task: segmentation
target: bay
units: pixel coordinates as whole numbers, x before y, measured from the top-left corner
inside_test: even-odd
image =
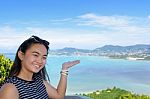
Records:
[[[150,95],[150,61],[138,61],[119,59],[111,59],[106,57],[90,56],[53,56],[49,55],[48,57],[46,66],[48,73],[50,77],[50,82],[53,86],[57,87],[60,77],[60,72],[62,63],[68,61],[79,59],[81,63],[73,67],[70,70],[69,69],[67,94],[69,95],[79,93],[85,93],[94,91],[98,90],[102,90],[108,88],[113,88],[114,86],[130,91],[134,93]],[[12,59],[15,57],[13,56],[6,56]]]

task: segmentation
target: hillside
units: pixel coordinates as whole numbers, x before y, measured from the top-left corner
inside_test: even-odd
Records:
[[[106,45],[102,47],[97,48],[92,50],[84,49],[79,49],[66,47],[66,48],[54,50],[50,51],[50,54],[55,55],[75,55],[82,56],[80,55],[95,56],[106,56],[112,58],[122,58],[126,59],[133,58],[139,59],[150,60],[150,45],[138,44],[139,45],[127,46],[118,46],[110,45]]]

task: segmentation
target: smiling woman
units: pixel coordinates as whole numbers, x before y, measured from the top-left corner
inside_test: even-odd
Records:
[[[49,48],[49,42],[40,38],[36,36],[33,36],[23,42],[18,49],[16,55],[14,62],[9,75],[2,87],[1,86],[0,93],[0,97],[3,99],[25,99],[23,98],[30,99],[50,99],[48,98],[63,99],[64,97],[66,92],[67,82],[68,69],[73,66],[79,63],[80,62],[79,60],[68,62],[63,63],[62,65],[61,76],[60,81],[57,88],[55,88],[48,83],[47,80],[48,79],[49,80],[48,74],[47,74],[45,66]]]

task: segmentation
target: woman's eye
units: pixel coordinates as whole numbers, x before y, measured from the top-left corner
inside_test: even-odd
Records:
[[[32,55],[37,57],[39,55],[36,54],[34,54]]]
[[[45,61],[47,57],[43,57],[43,58]]]

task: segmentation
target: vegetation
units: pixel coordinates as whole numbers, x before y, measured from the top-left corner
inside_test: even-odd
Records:
[[[145,60],[150,60],[150,56],[146,56],[148,57],[145,57]]]
[[[137,60],[146,60],[149,61],[150,60],[150,54],[137,54],[137,55],[108,55],[108,57],[113,59],[128,59],[130,56],[131,58],[137,58]],[[139,59],[138,59],[139,58]],[[140,59],[141,58],[141,59]]]
[[[5,58],[5,56],[4,55],[0,55],[0,85],[4,82],[5,78],[9,75],[9,72],[13,63],[9,58]]]
[[[109,88],[105,90],[100,91],[100,90],[95,91],[95,92],[84,94],[80,94],[80,95],[89,97],[93,99],[150,99],[150,96],[146,95],[142,95],[134,94],[128,91],[118,88],[115,87],[111,89]]]

